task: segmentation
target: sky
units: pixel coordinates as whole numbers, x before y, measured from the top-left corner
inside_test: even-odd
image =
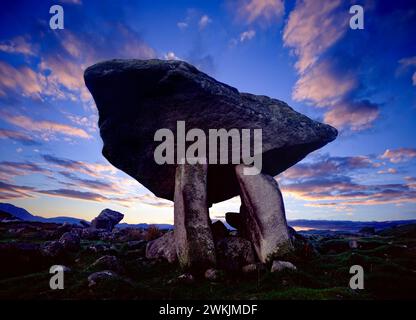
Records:
[[[134,1],[78,0],[32,1],[2,1],[0,13],[0,201],[22,207],[34,214],[47,217],[69,216],[90,220],[106,207],[125,213],[124,223],[173,223],[173,203],[156,197],[138,182],[113,166],[101,155],[102,143],[97,125],[98,117],[95,104],[83,81],[83,70],[96,62],[112,58],[163,59],[185,60],[220,81],[235,87],[242,92],[265,95],[285,101],[296,110],[316,120],[331,124],[339,130],[339,136],[335,141],[309,155],[301,162],[276,177],[283,192],[287,219],[382,220],[416,219],[416,42],[412,34],[416,28],[416,6],[414,1],[338,0],[286,0]],[[240,198],[234,198],[210,208],[211,219],[221,219],[227,211],[238,211]],[[56,3],[64,8],[64,29],[51,30],[49,9]],[[364,8],[364,29],[351,29],[349,8],[356,3]]]

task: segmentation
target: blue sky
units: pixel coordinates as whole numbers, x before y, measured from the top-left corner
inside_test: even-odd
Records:
[[[174,1],[109,1],[68,0],[64,1],[3,1],[0,20],[0,201],[21,206],[36,214],[49,217],[63,215],[92,219],[101,210],[108,207],[125,213],[125,222],[173,223],[172,202],[157,198],[136,181],[110,165],[101,154],[102,143],[98,132],[96,107],[82,79],[83,70],[91,64],[109,58],[153,58],[186,60],[217,79],[246,92],[271,96],[288,102],[292,107],[314,119],[332,124],[340,131],[339,138],[277,177],[283,191],[288,219],[394,220],[416,218],[416,146],[414,131],[416,123],[416,43],[411,35],[416,29],[416,7],[412,1],[319,1],[305,0],[292,1],[272,0]],[[349,7],[358,3],[364,7],[365,30],[349,29]],[[64,8],[65,30],[49,29],[49,7],[58,3]],[[240,200],[236,198],[210,208],[211,218],[222,218],[226,211],[238,210]]]

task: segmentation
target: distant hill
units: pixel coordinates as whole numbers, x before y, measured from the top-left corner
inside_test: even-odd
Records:
[[[75,218],[71,217],[60,217],[46,218],[38,216],[32,215],[31,213],[24,209],[13,205],[8,203],[0,203],[0,210],[4,212],[8,213],[17,218],[21,220],[28,221],[56,223],[63,223],[67,222],[73,224],[79,224],[80,219]]]
[[[318,230],[341,231],[346,232],[357,232],[361,229],[365,227],[372,227],[377,230],[381,230],[398,226],[416,223],[416,220],[407,220],[385,221],[380,222],[378,221],[347,221],[325,220],[305,220],[301,219],[299,220],[292,220],[288,221],[288,224],[296,229],[301,229],[307,230],[311,229]]]
[[[298,230],[313,230],[351,232],[356,232],[365,227],[372,227],[378,231],[403,225],[406,225],[416,223],[416,220],[408,220],[386,221],[381,222],[375,221],[352,221],[322,220],[310,220],[301,219],[297,220],[289,220],[288,224],[292,227]],[[46,218],[33,215],[25,209],[6,203],[0,203],[0,211],[8,213],[21,220],[30,221],[56,223],[63,223],[67,222],[73,224],[78,224],[82,219],[70,217],[60,217]],[[151,225],[155,225],[160,229],[173,229],[173,225],[169,224],[146,224],[148,223],[135,224],[121,223],[117,226],[121,228],[132,227],[147,229]],[[221,219],[229,229],[230,227],[226,222]]]
[[[145,223],[137,224],[119,223],[117,226],[121,228],[126,228],[130,227],[137,228],[146,229],[150,226],[156,226],[160,229],[167,230],[173,229],[173,225],[169,224],[149,224]]]

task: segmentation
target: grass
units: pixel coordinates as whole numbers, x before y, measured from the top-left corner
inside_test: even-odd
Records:
[[[89,267],[94,261],[106,253],[95,253],[87,248],[92,245],[107,244],[102,241],[82,241],[80,251],[66,257],[65,264],[73,270],[65,275],[65,290],[49,290],[50,275],[47,268],[34,271],[28,274],[0,279],[0,299],[59,299],[70,300],[87,299],[233,299],[334,300],[365,299],[416,299],[416,261],[415,257],[416,241],[405,233],[406,237],[396,236],[389,233],[386,237],[374,236],[356,239],[361,246],[357,249],[349,249],[348,244],[349,238],[316,238],[311,242],[321,253],[307,258],[293,255],[285,257],[297,266],[297,270],[277,273],[264,272],[250,275],[232,273],[225,276],[225,280],[215,283],[200,278],[191,284],[173,282],[182,272],[178,266],[162,262],[152,262],[145,259],[142,251],[132,252],[125,243],[116,243],[114,253],[122,263],[125,273],[120,276],[89,288],[87,278],[94,270]],[[348,285],[351,275],[348,270],[355,264],[361,265],[365,271],[364,290],[351,290]],[[0,232],[0,243],[20,240],[9,238],[5,233]],[[24,242],[38,242],[39,239],[25,239]],[[60,260],[49,263],[60,264]]]

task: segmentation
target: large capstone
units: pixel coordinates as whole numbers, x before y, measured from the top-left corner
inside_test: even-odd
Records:
[[[99,123],[100,133],[104,143],[103,154],[112,164],[133,177],[159,197],[174,200],[176,165],[169,164],[159,165],[154,161],[154,151],[161,141],[154,141],[155,132],[163,127],[169,129],[176,135],[178,121],[185,121],[186,129],[199,128],[208,136],[208,129],[224,129],[228,131],[232,129],[262,129],[262,149],[256,153],[262,153],[262,173],[271,176],[275,176],[301,160],[308,154],[335,139],[338,131],[330,126],[315,121],[295,111],[284,102],[264,96],[242,93],[232,87],[217,81],[186,62],[180,61],[145,60],[112,60],[96,64],[88,68],[84,73],[85,82],[95,101],[99,112]],[[226,200],[239,194],[239,185],[236,178],[233,165],[218,165],[210,164],[208,170],[207,200],[209,204]]]

